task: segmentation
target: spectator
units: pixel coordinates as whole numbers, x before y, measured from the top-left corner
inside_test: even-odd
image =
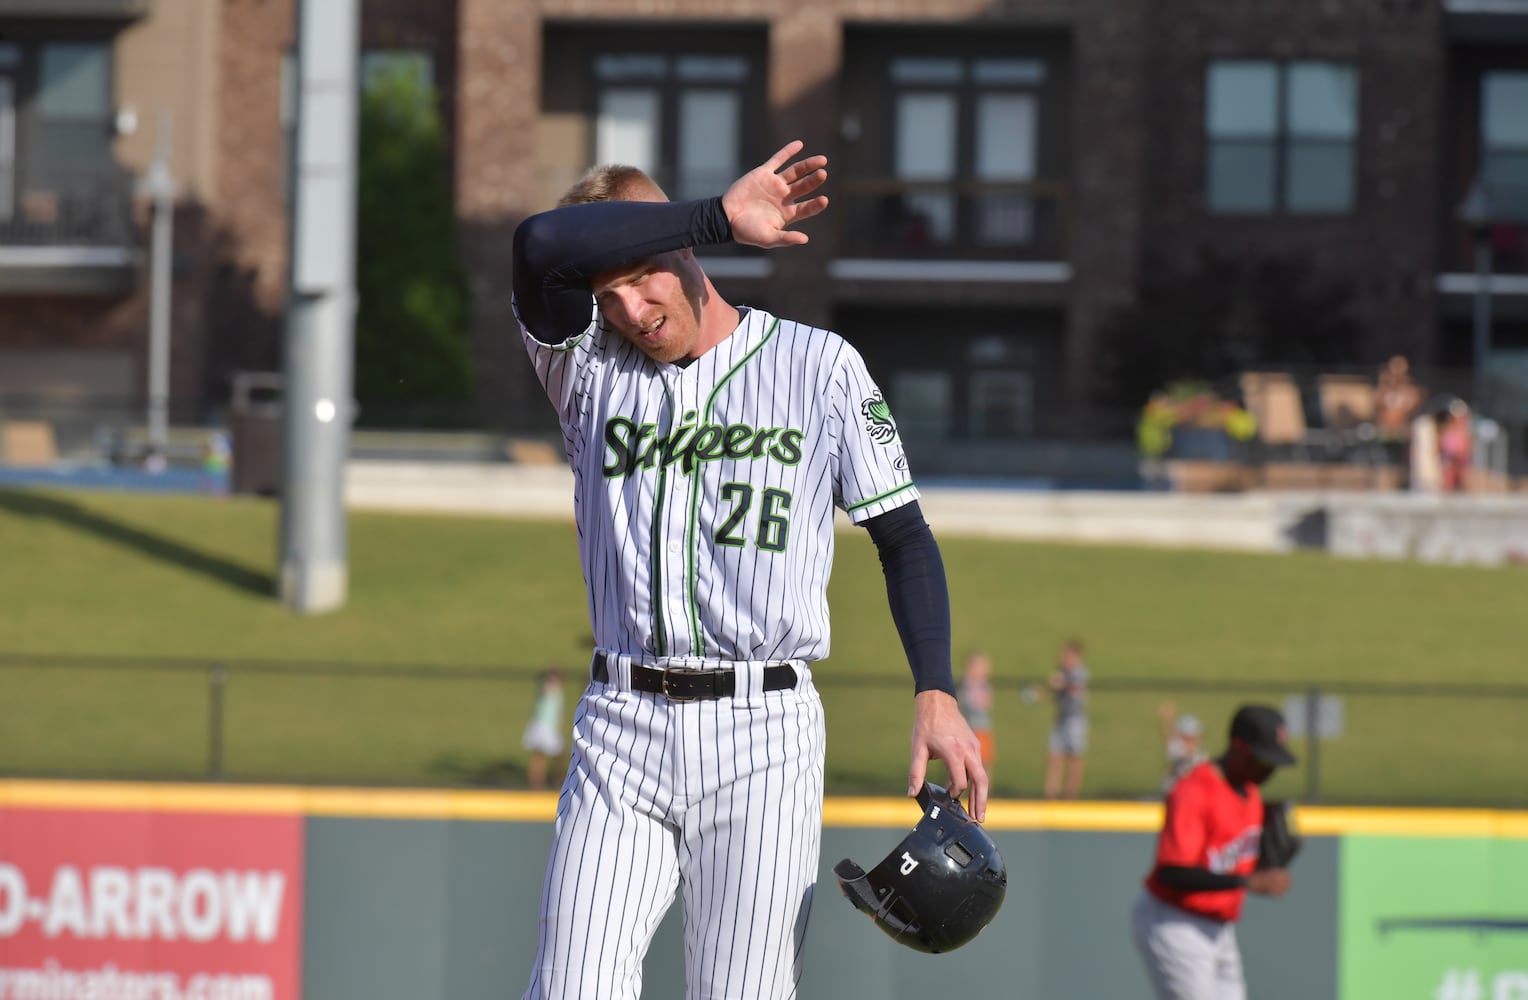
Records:
[[[1409,461],[1407,484],[1410,491],[1422,493],[1435,493],[1442,489],[1443,475],[1439,442],[1439,427],[1441,415],[1424,412],[1413,419],[1411,437],[1409,443]]]
[[[1441,487],[1444,492],[1459,492],[1470,489],[1469,475],[1473,460],[1473,431],[1470,408],[1463,400],[1455,399],[1440,417],[1438,444],[1441,467]]]
[[[201,446],[201,484],[204,491],[220,497],[226,496],[228,487],[228,475],[231,459],[231,444],[228,436],[224,431],[219,430],[211,432]]]
[[[529,753],[527,772],[530,788],[543,791],[547,786],[550,760],[560,756],[564,749],[563,726],[563,687],[561,671],[555,668],[543,672],[540,676],[538,694],[528,723],[523,736],[522,745]]]
[[[1074,799],[1079,796],[1084,772],[1084,761],[1088,737],[1088,720],[1086,712],[1087,688],[1089,673],[1082,657],[1083,647],[1081,641],[1073,639],[1062,647],[1058,664],[1050,679],[1048,689],[1056,704],[1056,718],[1050,733],[1044,791],[1045,798],[1063,797]]]
[[[1423,403],[1423,389],[1412,380],[1408,359],[1400,354],[1391,357],[1381,369],[1376,380],[1374,403],[1374,420],[1376,430],[1381,440],[1387,442],[1404,442],[1410,434],[1411,421]]]
[[[1415,422],[1423,407],[1425,391],[1413,381],[1408,360],[1404,355],[1394,355],[1380,368],[1376,381],[1373,403],[1373,426],[1376,438],[1388,464],[1402,470],[1403,479],[1409,479],[1419,471],[1414,459],[1415,441]],[[1424,479],[1428,470],[1423,467],[1420,472]]]
[[[1179,714],[1173,702],[1164,700],[1159,706],[1158,712],[1167,762],[1167,773],[1163,781],[1162,788],[1164,795],[1180,777],[1206,758],[1202,748],[1202,724],[1198,718],[1190,714]]]
[[[984,650],[975,650],[966,658],[957,694],[960,709],[979,741],[982,762],[990,772],[995,755],[991,710],[993,698],[991,680],[991,658]]]

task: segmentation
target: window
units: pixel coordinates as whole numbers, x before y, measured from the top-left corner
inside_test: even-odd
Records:
[[[421,94],[430,94],[433,90],[433,64],[429,52],[402,50],[371,50],[363,53],[361,59],[361,88],[363,93],[373,90],[384,81],[392,77],[404,77],[413,89]]]
[[[117,133],[114,53],[110,39],[87,37],[81,33],[69,38],[7,38],[0,42],[0,241],[9,244],[123,246],[130,236],[132,176],[114,161],[113,148]]]
[[[1481,139],[1482,145],[1481,156],[1494,214],[1503,220],[1528,221],[1528,112],[1528,72],[1492,72],[1485,75],[1482,82]]]
[[[1035,180],[1038,118],[1035,88],[1047,79],[1046,64],[1038,59],[1010,57],[898,56],[889,60],[888,82],[892,90],[893,169],[896,180],[909,183],[895,209],[893,238],[914,250],[933,244],[968,243],[990,247],[1025,245],[1034,238],[1033,198],[1015,189]],[[962,199],[955,190],[962,180],[976,182],[975,195]]]
[[[1206,101],[1207,164],[1206,197],[1210,211],[1221,214],[1339,214],[1351,211],[1355,204],[1356,143],[1358,130],[1357,73],[1353,67],[1337,63],[1306,61],[1287,62],[1231,60],[1212,63],[1207,72]]]
[[[739,54],[605,52],[598,53],[593,60],[595,84],[594,163],[625,163],[644,169],[675,199],[706,197],[723,191],[742,171],[743,122],[747,88],[752,76],[751,61]]]
[[[891,406],[900,433],[904,439],[927,439],[942,440],[952,431],[952,378],[948,372],[929,370],[902,370],[894,374],[891,387],[892,391]]]
[[[14,216],[16,187],[15,164],[15,94],[13,78],[7,75],[0,75],[0,222],[8,221]]]
[[[60,42],[41,45],[38,54],[36,112],[36,142],[32,152],[33,177],[59,187],[81,186],[100,179],[111,163],[111,145],[113,138],[112,62],[110,46],[104,43]]]
[[[924,447],[939,441],[983,446],[1059,432],[1065,419],[1060,404],[1066,321],[1061,309],[1027,310],[899,305],[843,308],[833,316],[833,326],[861,347],[867,367],[882,385],[903,438]],[[939,337],[929,337],[931,328],[942,331]]]
[[[359,89],[363,95],[391,82],[398,83],[409,92],[424,98],[433,99],[434,69],[431,53],[412,50],[371,50],[362,52],[359,65]],[[281,188],[283,198],[287,199],[294,190],[296,165],[299,106],[299,76],[298,57],[295,49],[289,49],[283,54],[280,66],[280,91],[278,112],[283,154],[282,159]]]
[[[951,27],[851,24],[844,27],[835,182],[842,255],[846,258],[1010,262],[1065,258],[1068,186],[1070,163],[1073,43],[1066,33],[1052,28]]]
[[[278,118],[282,144],[282,158],[281,189],[283,200],[289,200],[295,189],[295,178],[297,154],[298,114],[298,66],[296,50],[289,50],[283,53],[280,69]]]
[[[372,50],[361,55],[359,85],[363,118],[368,110],[382,110],[389,120],[397,124],[408,123],[422,130],[434,127],[438,120],[433,75],[433,61],[429,52],[402,50]]]
[[[1028,94],[989,94],[977,97],[976,152],[976,175],[979,181],[1031,181],[1035,175],[1035,137],[1036,123],[1035,98]],[[1029,242],[1032,230],[1031,200],[1027,197],[1011,195],[987,195],[982,197],[982,209],[978,212],[975,239],[982,244],[1012,244]]]
[[[1014,438],[1032,435],[1034,428],[1034,398],[1032,376],[1028,372],[1013,370],[978,371],[973,372],[970,377],[969,426],[972,436],[984,438]]]
[[[0,223],[14,218],[16,206],[17,180],[17,75],[21,65],[22,51],[16,43],[0,42]]]

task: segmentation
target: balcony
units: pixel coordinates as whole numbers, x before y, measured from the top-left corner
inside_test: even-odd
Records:
[[[125,178],[94,178],[48,190],[22,192],[6,218],[0,218],[0,293],[51,294],[124,294],[134,287],[140,254],[133,226],[131,191]]]
[[[1444,23],[1448,38],[1458,42],[1496,44],[1510,44],[1528,41],[1528,0],[1443,0]]]
[[[836,200],[843,206],[838,235],[839,258],[832,263],[832,274],[839,278],[1011,282],[1065,282],[1072,274],[1067,260],[1068,188],[1057,182],[914,181],[886,178],[858,178],[836,182]]]
[[[0,0],[0,18],[46,18],[51,19],[70,18],[133,19],[147,15],[151,10],[154,0]]]

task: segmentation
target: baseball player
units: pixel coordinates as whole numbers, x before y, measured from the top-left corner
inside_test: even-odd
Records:
[[[929,759],[944,759],[957,797],[969,788],[974,816],[984,818],[988,783],[977,742],[953,696],[948,592],[938,548],[923,518],[895,422],[857,352],[838,335],[723,300],[696,260],[693,247],[729,242],[776,249],[809,240],[790,227],[825,210],[826,157],[795,158],[803,146],[793,141],[715,198],[671,204],[650,177],[631,167],[596,167],[551,210],[526,219],[514,234],[513,292],[523,340],[560,421],[575,482],[574,505],[595,647],[589,687],[579,701],[541,905],[538,950],[527,998],[637,998],[642,959],[663,913],[682,894],[688,997],[794,997],[819,857],[824,756],[824,718],[811,671],[829,653],[827,587],[834,546],[834,507],[868,529],[880,553],[891,609],[915,679],[909,796],[920,791]]]
[[[1285,745],[1285,722],[1277,710],[1263,705],[1245,705],[1232,718],[1229,747],[1219,759],[1203,761],[1176,782],[1166,796],[1164,825],[1158,840],[1155,863],[1133,908],[1133,936],[1159,1000],[1245,1000],[1246,988],[1235,929],[1247,891],[1278,897],[1290,887],[1290,874],[1284,867],[1257,867],[1264,814],[1260,788],[1278,766],[1292,765],[1296,760]]]

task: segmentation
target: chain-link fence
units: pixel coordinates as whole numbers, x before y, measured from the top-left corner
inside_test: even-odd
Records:
[[[535,697],[541,667],[481,667],[0,655],[0,771],[11,776],[446,786],[524,787],[524,753],[519,743]],[[1528,806],[1527,685],[1500,685],[1114,679],[1093,684],[1088,703],[1090,726],[1082,795],[1093,798],[1152,798],[1160,795],[1166,768],[1161,712],[1165,704],[1203,720],[1205,752],[1218,754],[1234,707],[1250,700],[1276,705],[1286,712],[1299,764],[1275,776],[1268,793],[1331,803]],[[912,709],[909,680],[902,676],[850,676],[823,663],[814,674],[828,714],[828,789],[834,794],[895,794],[905,780]],[[1030,695],[1039,682],[1006,678],[995,683],[993,788],[1000,798],[1041,795],[1052,709]],[[569,668],[568,724],[582,671]]]

